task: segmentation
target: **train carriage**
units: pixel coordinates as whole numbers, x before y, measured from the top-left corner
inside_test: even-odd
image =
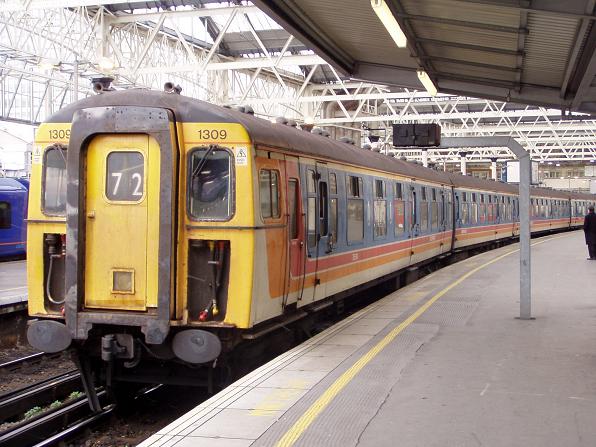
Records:
[[[39,127],[34,154],[29,213],[29,312],[36,320],[29,326],[29,343],[43,351],[75,350],[80,358],[87,358],[102,379],[164,381],[185,365],[209,364],[241,342],[260,337],[356,289],[387,278],[408,267],[463,248],[513,237],[519,233],[517,191],[513,186],[436,171],[281,124],[274,124],[239,111],[218,107],[173,93],[132,90],[99,94],[66,107]],[[533,231],[545,231],[579,224],[574,217],[593,197],[533,189],[533,198],[540,201],[533,222]]]
[[[27,215],[27,198],[28,194],[27,187],[17,179],[9,178],[0,178],[0,259],[25,255],[26,249],[26,239],[27,229],[25,220]]]

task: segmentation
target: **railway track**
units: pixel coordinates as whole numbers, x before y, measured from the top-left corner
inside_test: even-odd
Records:
[[[81,430],[103,418],[111,408],[107,407],[105,411],[96,414],[92,414],[85,395],[81,393],[72,393],[83,389],[79,372],[74,369],[15,390],[8,391],[0,396],[0,423],[3,423],[4,430],[0,430],[0,446],[21,446],[34,445],[40,442],[46,443],[53,439],[57,442],[68,433],[72,433]],[[61,355],[50,355],[42,353],[35,353],[24,357],[0,364],[0,375],[10,374],[28,366],[37,364],[48,358],[59,358]],[[100,393],[103,402],[107,402],[104,391]]]
[[[0,421],[7,421],[24,413],[34,407],[58,400],[63,399],[71,393],[82,388],[80,378],[80,374],[76,369],[68,372],[36,383],[22,388],[10,391],[0,396]]]
[[[50,355],[42,352],[38,352],[30,355],[13,360],[0,364],[0,375],[4,373],[8,373],[29,365],[36,363],[38,363],[44,359],[49,357]],[[55,357],[59,357],[59,355],[55,355]]]
[[[103,410],[95,413],[92,412],[84,394],[69,400],[64,404],[55,408],[50,407],[33,417],[22,420],[11,425],[7,430],[0,432],[0,446],[5,447],[22,447],[26,446],[47,447],[59,445],[65,441],[75,438],[102,421],[116,410],[115,404],[110,403],[106,391],[100,389],[97,393]],[[23,413],[25,410],[42,402],[46,403],[51,401],[54,396],[66,396],[72,390],[81,388],[79,371],[71,371],[64,374],[6,394],[0,397],[0,421]],[[162,385],[156,385],[137,392],[134,400],[138,400],[150,395],[162,387]]]
[[[86,397],[82,395],[70,403],[60,407],[46,411],[33,418],[22,421],[0,434],[0,444],[4,447],[47,446],[55,445],[66,439],[74,436],[102,420],[114,410],[114,405],[106,405],[102,411],[94,413],[90,410]],[[103,390],[98,392],[98,396],[103,405],[107,403],[107,393]]]

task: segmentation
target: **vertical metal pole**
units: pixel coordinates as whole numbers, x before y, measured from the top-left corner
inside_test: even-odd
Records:
[[[424,167],[428,167],[428,149],[424,148],[422,148],[422,163]]]
[[[467,176],[467,168],[466,161],[467,152],[460,152],[459,155],[460,155],[461,163],[461,174],[465,176],[466,174]]]
[[[78,58],[75,58],[75,60],[73,66],[73,79],[71,97],[71,102],[75,102],[78,101],[79,78],[79,65]]]
[[[490,158],[491,164],[491,173],[492,179],[496,181],[497,179],[497,158]]]
[[[522,156],[518,156],[520,164],[519,202],[520,220],[520,319],[527,320],[532,319],[531,314],[531,260],[530,237],[530,194],[531,172],[531,162],[529,154],[527,153]]]

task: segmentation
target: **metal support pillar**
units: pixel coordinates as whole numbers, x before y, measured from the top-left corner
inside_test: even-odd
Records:
[[[520,164],[519,205],[520,233],[520,312],[519,319],[526,320],[534,319],[531,315],[531,270],[530,219],[530,198],[531,164],[530,154],[514,139],[510,137],[447,137],[442,139],[441,148],[468,148],[491,147],[506,147],[512,151],[518,159]]]
[[[497,158],[490,158],[491,164],[491,175],[492,179],[496,181],[497,179]]]
[[[79,64],[78,59],[75,59],[75,60],[73,64],[73,83],[72,87],[71,98],[72,102],[74,102],[78,101],[79,78]]]
[[[465,176],[466,174],[467,176],[467,165],[466,161],[467,152],[463,151],[459,153],[461,161],[461,174]]]
[[[422,148],[422,163],[424,167],[428,167],[428,149],[426,148]]]
[[[531,171],[531,160],[529,154],[516,142],[523,154],[519,154],[514,151],[520,162],[519,206],[520,211],[520,315],[519,319],[532,319],[531,314],[531,250],[530,241],[531,237],[530,228],[530,193]]]

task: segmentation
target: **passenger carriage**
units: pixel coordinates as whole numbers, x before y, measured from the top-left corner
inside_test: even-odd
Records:
[[[42,124],[37,132],[30,194],[28,247],[29,313],[37,320],[29,328],[29,342],[40,350],[51,351],[73,348],[106,376],[156,380],[156,363],[161,374],[172,377],[170,366],[210,363],[242,341],[260,337],[315,310],[323,302],[346,297],[352,290],[390,277],[405,268],[463,248],[513,237],[519,233],[517,187],[440,172],[281,124],[170,93],[130,90],[109,92],[71,104]],[[579,215],[593,196],[570,195],[548,190],[533,190],[533,231],[549,231],[579,224]]]

